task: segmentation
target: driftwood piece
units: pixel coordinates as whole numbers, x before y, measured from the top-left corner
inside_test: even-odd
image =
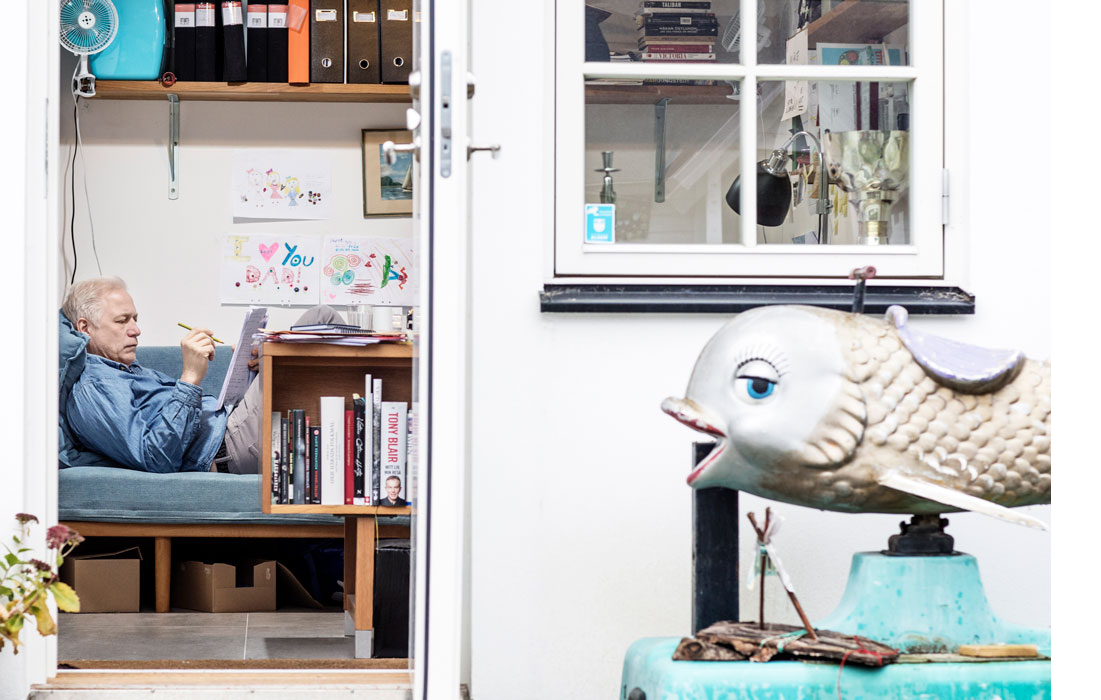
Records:
[[[703,629],[693,638],[683,638],[673,656],[673,660],[734,660],[767,661],[774,657],[790,659],[843,662],[875,667],[896,661],[899,655],[897,650],[866,638],[825,630],[817,630],[818,640],[811,640],[808,636],[786,637],[782,635],[803,631],[802,627],[770,623],[761,630],[757,623],[721,621]]]

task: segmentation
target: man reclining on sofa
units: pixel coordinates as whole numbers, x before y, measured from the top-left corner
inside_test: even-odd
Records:
[[[138,312],[123,280],[114,276],[80,281],[71,288],[62,306],[61,345],[85,345],[62,355],[73,358],[72,367],[63,366],[59,409],[63,448],[59,452],[63,466],[121,466],[150,472],[213,471],[247,474],[259,473],[259,433],[261,422],[261,382],[253,381],[241,402],[230,410],[216,408],[217,398],[203,395],[199,386],[214,355],[214,343],[208,329],[193,329],[180,341],[184,369],[178,379],[134,362],[139,335]],[[325,305],[307,310],[297,324],[343,322],[338,313]],[[79,372],[74,384],[64,381]],[[259,362],[254,356],[249,365],[255,369]]]

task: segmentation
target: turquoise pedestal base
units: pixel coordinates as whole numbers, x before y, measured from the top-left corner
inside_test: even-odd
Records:
[[[627,651],[619,700],[782,700],[836,700],[839,696],[847,700],[1044,700],[1051,698],[1051,666],[1049,661],[984,662],[965,663],[913,663],[893,664],[880,668],[857,667],[847,663],[841,670],[836,664],[777,661],[758,663],[746,661],[673,661],[672,656],[680,638],[649,638],[636,641]]]
[[[955,652],[961,644],[1023,643],[1036,644],[1043,655],[1050,655],[1050,629],[1032,629],[1006,622],[995,616],[985,595],[975,558],[966,554],[946,556],[889,556],[874,551],[854,554],[846,590],[838,607],[826,618],[814,621],[815,627],[866,637],[898,649],[904,653],[934,653]]]

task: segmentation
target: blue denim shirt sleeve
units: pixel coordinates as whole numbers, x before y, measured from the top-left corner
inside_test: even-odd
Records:
[[[85,444],[122,465],[151,472],[165,473],[178,471],[183,463],[183,455],[201,427],[202,394],[200,388],[178,380],[168,400],[153,415],[133,408],[135,397],[126,382],[80,381],[70,397],[68,420],[74,433]]]

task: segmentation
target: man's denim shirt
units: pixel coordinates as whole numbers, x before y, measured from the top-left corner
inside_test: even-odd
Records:
[[[216,408],[217,398],[203,395],[199,387],[173,378],[156,370],[142,367],[135,362],[128,366],[88,353],[82,374],[74,386],[66,407],[66,419],[79,444],[75,446],[80,455],[74,465],[104,465],[101,455],[124,467],[151,472],[208,471],[224,437],[228,411]]]

